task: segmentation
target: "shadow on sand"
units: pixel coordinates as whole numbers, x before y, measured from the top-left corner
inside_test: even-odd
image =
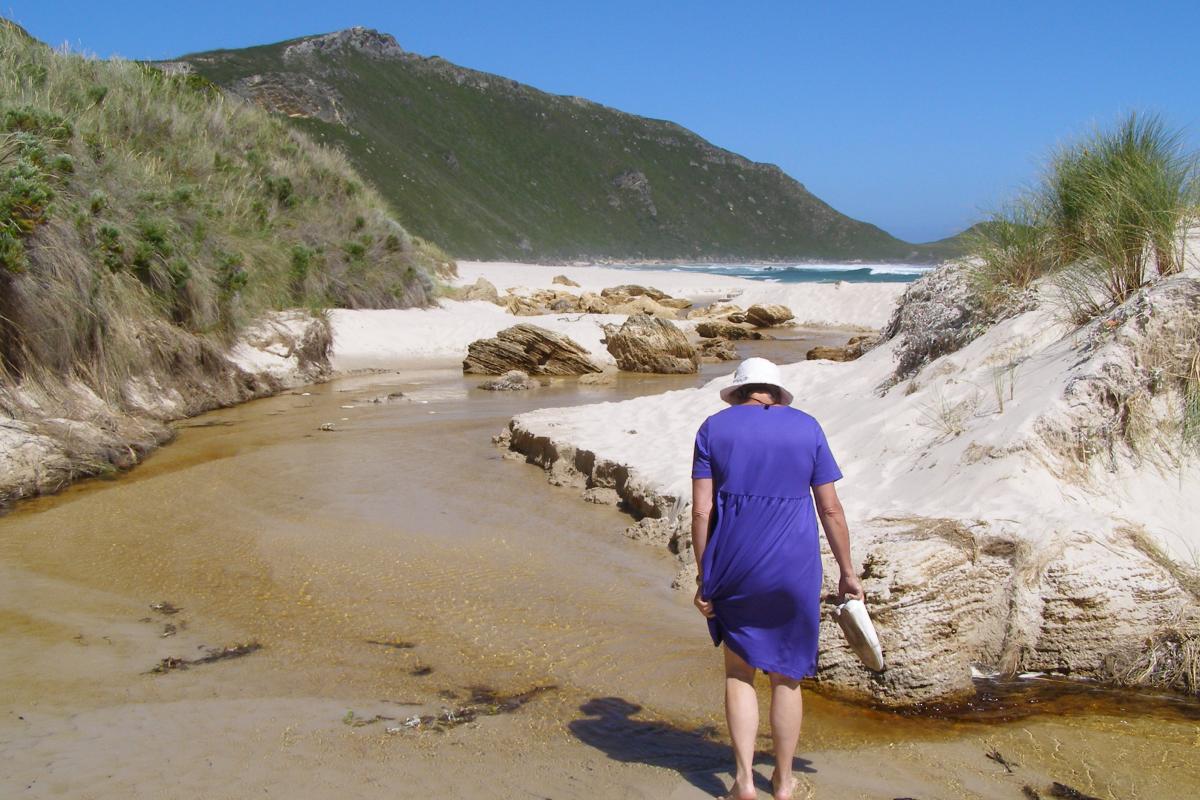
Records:
[[[702,791],[715,796],[723,796],[732,778],[733,756],[731,746],[714,740],[718,732],[707,727],[689,731],[661,721],[637,719],[633,717],[642,708],[619,697],[592,698],[579,708],[587,717],[574,720],[567,726],[579,740],[601,751],[615,761],[646,764],[675,770],[690,783]],[[798,758],[792,763],[795,771],[811,773],[815,771],[807,760]],[[754,763],[773,763],[770,753],[758,751]],[[757,775],[756,780],[760,788],[770,793],[771,787],[765,778]]]

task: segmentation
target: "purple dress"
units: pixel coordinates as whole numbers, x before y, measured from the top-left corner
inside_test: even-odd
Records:
[[[713,602],[715,617],[708,620],[714,646],[723,642],[753,667],[797,679],[815,674],[819,624],[819,605],[822,574],[819,540],[811,487],[839,480],[842,476],[820,426],[812,416],[788,406],[737,405],[723,410],[707,418],[696,435],[692,477],[713,479],[714,497],[709,539],[702,559],[703,597]]]

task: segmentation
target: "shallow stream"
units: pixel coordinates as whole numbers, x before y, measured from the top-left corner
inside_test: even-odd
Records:
[[[490,442],[512,415],[537,407],[597,402],[695,386],[729,370],[729,365],[708,365],[700,376],[622,376],[615,386],[589,387],[567,378],[532,392],[485,392],[450,365],[417,365],[399,372],[358,375],[181,422],[177,441],[128,474],[25,503],[0,521],[0,692],[6,698],[0,748],[26,771],[6,777],[26,782],[40,752],[29,742],[78,712],[121,706],[220,699],[246,703],[304,701],[335,728],[328,703],[358,715],[405,718],[406,710],[468,702],[472,686],[509,694],[552,686],[520,709],[521,725],[508,728],[510,752],[562,745],[616,764],[647,764],[686,776],[697,791],[720,790],[713,776],[728,758],[722,734],[720,661],[687,594],[669,589],[676,565],[668,553],[621,536],[630,519],[612,507],[583,503],[576,490],[549,486],[542,471],[506,457]],[[1104,693],[1009,693],[1005,724],[988,717],[941,719],[895,716],[807,693],[804,751],[837,751],[999,740],[1022,759],[1045,765],[1105,796],[1186,797],[1200,784],[1194,763],[1200,732],[1195,705]],[[145,675],[158,661],[248,641],[264,647],[246,658],[166,676]],[[742,352],[780,357],[842,334],[753,345]],[[1120,758],[1154,761],[1175,778],[1121,778]],[[947,789],[952,781],[927,796],[1004,796]],[[47,715],[43,729],[27,729],[34,708]],[[167,614],[149,607],[164,600],[180,611]],[[1021,752],[1024,730],[1038,755]],[[1068,759],[1046,741],[1076,752]]]

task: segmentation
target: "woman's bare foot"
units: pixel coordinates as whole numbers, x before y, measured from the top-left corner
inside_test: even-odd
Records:
[[[743,783],[736,780],[728,792],[720,800],[757,800],[757,791],[753,784],[753,780],[751,777],[747,782]]]
[[[772,775],[771,781],[773,789],[773,797],[777,800],[793,800],[797,784],[794,776],[790,770],[783,777],[777,769]]]

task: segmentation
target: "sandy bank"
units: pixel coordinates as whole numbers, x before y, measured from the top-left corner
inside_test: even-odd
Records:
[[[839,487],[852,522],[856,562],[860,565],[891,666],[881,676],[870,676],[848,655],[830,624],[824,632],[821,678],[838,688],[900,705],[968,692],[971,670],[1032,670],[1106,678],[1113,658],[1139,651],[1153,633],[1196,614],[1195,554],[1200,551],[1200,470],[1194,458],[1173,458],[1151,441],[1138,450],[1113,437],[1108,387],[1129,384],[1140,367],[1136,354],[1174,330],[1163,321],[1190,319],[1191,277],[1146,292],[1145,302],[1076,329],[1049,303],[1003,322],[955,353],[943,356],[888,390],[902,341],[893,339],[853,363],[803,362],[783,367],[798,405],[821,420],[846,476]],[[631,534],[664,541],[689,561],[683,511],[688,501],[692,437],[703,418],[721,408],[716,381],[708,387],[598,406],[541,410],[516,417],[510,424],[509,445],[549,470],[555,482],[614,488],[632,508],[657,519],[631,528]],[[1169,418],[1151,416],[1147,428],[1168,430]],[[1177,400],[1163,396],[1156,413],[1168,413]]]

